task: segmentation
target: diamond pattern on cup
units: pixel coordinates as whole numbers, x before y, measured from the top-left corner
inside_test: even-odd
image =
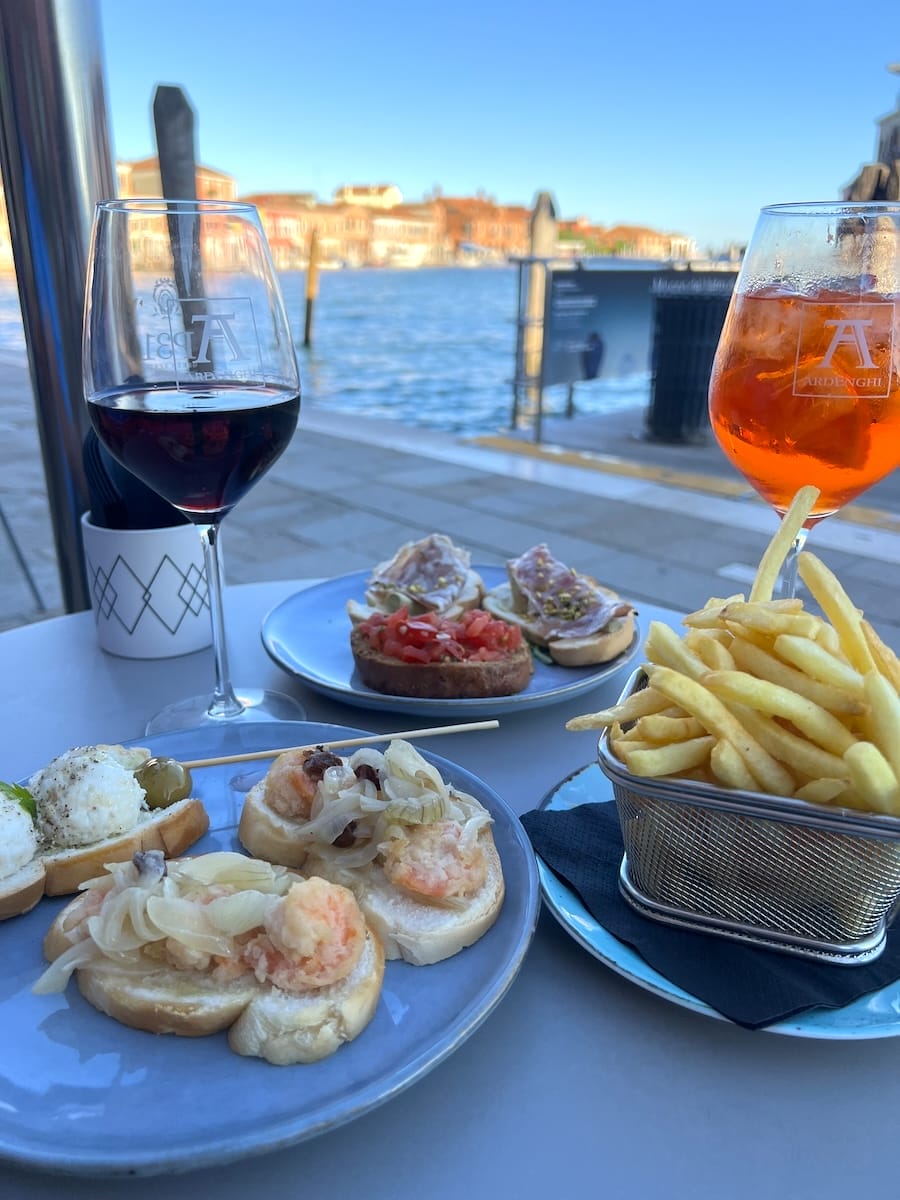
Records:
[[[97,612],[108,618],[115,607],[117,596],[116,590],[112,585],[108,574],[101,568],[94,569],[92,564],[89,564],[92,576],[91,583],[91,590],[94,597],[94,604]]]
[[[109,572],[91,566],[91,585],[97,611],[108,619],[115,619],[129,634],[133,634],[144,613],[150,613],[173,637],[189,612],[196,616],[209,604],[205,575],[193,563],[183,572],[169,555],[165,553],[148,580],[144,582],[121,555],[117,555]]]
[[[191,564],[184,577],[183,583],[178,590],[178,594],[193,614],[198,615],[203,608],[209,608],[208,597],[208,591],[205,573],[197,568],[195,564]]]
[[[148,585],[147,594],[147,607],[171,634],[175,634],[189,612],[198,613],[203,606],[206,597],[200,595],[196,579],[192,582],[190,577],[193,566],[185,574],[166,553],[161,561]]]

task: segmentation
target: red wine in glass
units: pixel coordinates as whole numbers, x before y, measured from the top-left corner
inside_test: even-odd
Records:
[[[231,684],[225,636],[222,569],[218,549],[221,521],[277,461],[293,436],[299,413],[300,381],[292,335],[259,214],[252,205],[227,201],[138,198],[100,202],[96,209],[88,262],[83,341],[84,394],[91,422],[98,438],[114,459],[193,522],[203,543],[212,627],[215,684],[212,696],[193,696],[170,705],[147,722],[147,734],[245,720],[299,720],[306,715],[294,697],[257,689],[236,691]]]
[[[270,467],[287,447],[296,426],[300,401],[299,394],[272,388],[252,392],[237,386],[227,385],[195,391],[160,387],[96,396],[88,402],[89,415],[99,438],[120,463],[191,519],[201,524],[221,520]]]

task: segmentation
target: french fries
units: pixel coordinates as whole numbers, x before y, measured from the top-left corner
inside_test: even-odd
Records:
[[[801,599],[775,600],[772,596],[787,553],[819,495],[814,488],[802,488],[760,561],[750,594],[716,598],[685,618],[683,637],[664,624],[652,622],[645,641],[646,686],[611,708],[569,720],[568,730],[609,728],[609,747],[633,775],[709,781],[721,787],[793,797],[806,802],[900,816],[900,661],[858,610],[833,572],[812,553],[801,552],[797,570],[824,616],[805,610]]]
[[[789,509],[761,559],[750,593],[750,602],[771,600],[780,573],[791,546],[808,519],[819,495],[818,489],[807,485],[798,491]]]

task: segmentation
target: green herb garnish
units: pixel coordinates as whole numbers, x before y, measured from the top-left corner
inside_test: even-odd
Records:
[[[0,781],[0,794],[19,804],[30,816],[32,820],[36,819],[36,805],[32,794],[25,788],[19,785]]]
[[[539,661],[548,665],[554,665],[554,661],[551,655],[546,649],[535,644],[531,644],[531,651],[534,658]]]

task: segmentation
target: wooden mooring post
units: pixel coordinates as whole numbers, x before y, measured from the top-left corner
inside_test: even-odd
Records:
[[[516,371],[513,385],[514,393],[512,423],[514,428],[531,425],[535,441],[540,442],[542,435],[544,356],[544,326],[548,276],[555,256],[558,228],[555,203],[550,192],[539,192],[536,198],[530,225],[530,255],[519,261],[519,288],[517,324]]]
[[[309,257],[306,280],[306,303],[303,345],[307,347],[311,346],[311,337],[314,305],[318,292],[318,272],[319,244],[318,231],[313,229],[310,239]]]
[[[158,84],[153,97],[153,115],[163,196],[167,198],[192,200],[197,198],[196,177],[195,112],[182,87]]]

